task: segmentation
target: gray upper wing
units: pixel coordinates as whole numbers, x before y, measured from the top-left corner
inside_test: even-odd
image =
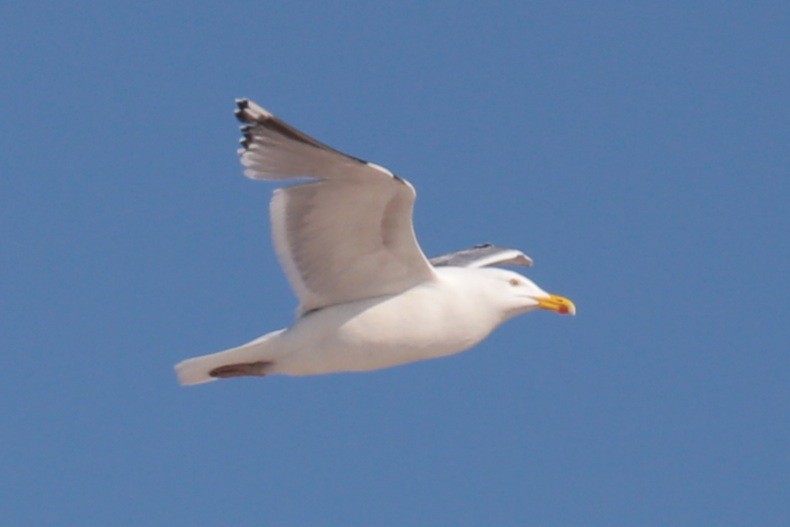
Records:
[[[501,247],[486,243],[482,244],[476,245],[471,248],[435,257],[429,260],[434,267],[448,266],[472,268],[476,268],[497,265],[531,266],[533,262],[531,258],[526,255],[521,251],[511,248]]]

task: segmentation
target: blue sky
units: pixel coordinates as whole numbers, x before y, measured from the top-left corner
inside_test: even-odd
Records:
[[[439,2],[318,2],[6,3],[0,9],[3,80],[0,84],[0,361],[0,515],[8,525],[454,525],[789,525],[790,514],[790,377],[787,263],[790,259],[790,72],[790,10],[785,2]],[[344,151],[384,165],[411,181],[419,191],[414,221],[424,251],[431,256],[486,241],[521,248],[536,261],[527,274],[546,289],[573,298],[580,314],[574,318],[537,313],[512,320],[471,351],[454,357],[371,373],[224,382],[187,389],[177,386],[171,365],[184,358],[233,346],[290,323],[296,303],[269,245],[267,205],[272,186],[243,178],[235,151],[239,134],[232,114],[234,97],[251,97],[297,127]]]

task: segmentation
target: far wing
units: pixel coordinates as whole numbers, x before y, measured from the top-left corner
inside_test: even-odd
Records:
[[[435,267],[444,266],[475,268],[498,265],[531,266],[533,260],[519,250],[510,248],[500,247],[490,244],[479,244],[467,249],[443,255],[430,259],[430,263]]]
[[[239,151],[246,177],[278,181],[310,178],[309,182],[275,190],[270,207],[273,241],[280,262],[300,301],[300,312],[304,313],[330,305],[401,292],[417,284],[435,278],[434,270],[418,246],[412,226],[412,212],[416,193],[411,185],[384,168],[341,153],[291,127],[251,101],[243,99],[237,101],[236,117],[244,123],[242,145]]]

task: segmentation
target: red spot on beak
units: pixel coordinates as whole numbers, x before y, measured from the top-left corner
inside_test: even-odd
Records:
[[[563,314],[567,314],[569,311],[568,307],[564,305],[561,305],[558,310],[559,313]]]

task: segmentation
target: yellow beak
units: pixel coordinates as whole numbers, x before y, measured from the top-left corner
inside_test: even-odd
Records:
[[[576,308],[572,301],[564,297],[556,295],[550,295],[550,297],[538,299],[538,307],[544,309],[556,312],[560,314],[576,315]]]

